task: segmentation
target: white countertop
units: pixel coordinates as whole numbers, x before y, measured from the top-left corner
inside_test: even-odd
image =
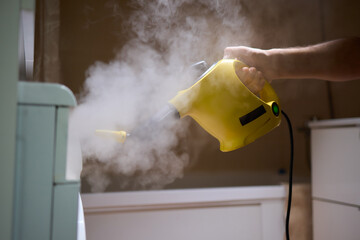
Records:
[[[308,123],[308,127],[313,128],[321,128],[340,127],[345,127],[356,126],[360,126],[360,118],[344,118],[340,119],[335,119],[321,120],[317,120],[311,121]]]

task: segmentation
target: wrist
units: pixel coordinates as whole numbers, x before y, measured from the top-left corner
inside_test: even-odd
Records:
[[[256,54],[256,62],[258,66],[256,66],[263,74],[267,81],[271,82],[273,80],[277,78],[276,72],[277,74],[277,58],[272,49],[268,50],[258,49],[257,53]]]

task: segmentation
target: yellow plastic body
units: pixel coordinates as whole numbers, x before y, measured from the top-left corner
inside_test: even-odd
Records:
[[[175,106],[181,117],[190,116],[200,124],[206,131],[219,140],[220,144],[220,150],[224,152],[235,150],[248,144],[267,133],[280,124],[280,104],[277,96],[270,84],[266,82],[258,97],[249,90],[241,81],[236,74],[235,69],[247,66],[238,60],[228,59],[223,59],[218,62],[206,72],[202,76],[199,81],[189,88],[180,92],[172,99],[169,102]],[[245,125],[241,124],[240,119],[260,107],[266,111]],[[274,114],[272,107],[274,102],[278,105],[277,114]]]

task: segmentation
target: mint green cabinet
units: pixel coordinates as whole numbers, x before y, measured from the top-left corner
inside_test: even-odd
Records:
[[[13,239],[40,240],[76,239],[77,233],[77,227],[78,197],[80,185],[79,180],[66,180],[67,161],[66,156],[67,147],[68,129],[69,108],[76,105],[75,99],[70,90],[60,84],[54,84],[19,82],[18,89],[17,124],[16,137],[15,191],[13,230]]]
[[[77,227],[78,201],[79,184],[61,184],[55,186],[54,191],[54,204],[53,211],[52,234],[52,240],[76,239]]]

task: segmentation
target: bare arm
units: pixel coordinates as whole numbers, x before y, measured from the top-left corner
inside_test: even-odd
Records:
[[[266,50],[244,47],[229,47],[224,50],[224,58],[236,58],[243,61],[250,66],[252,66],[263,73],[268,80],[279,79],[315,78],[333,81],[343,81],[356,79],[360,79],[360,38],[351,38],[347,39],[340,39],[305,47],[287,48],[272,49]]]

